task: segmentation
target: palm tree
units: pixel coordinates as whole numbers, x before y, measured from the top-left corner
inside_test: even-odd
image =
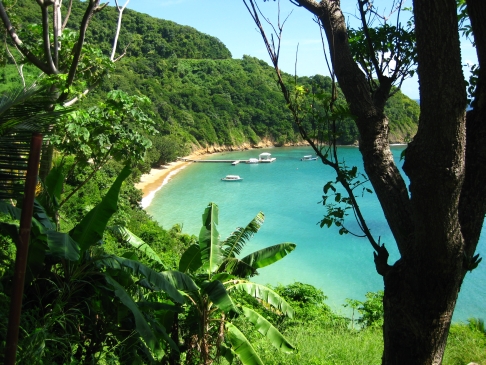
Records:
[[[186,320],[181,329],[185,347],[187,364],[198,362],[208,365],[221,355],[231,361],[235,354],[244,365],[262,364],[261,360],[250,342],[233,319],[239,316],[247,320],[277,348],[285,352],[291,352],[294,348],[290,343],[268,320],[252,309],[238,302],[238,298],[247,295],[254,297],[263,305],[282,315],[293,316],[293,309],[277,293],[265,286],[251,282],[249,278],[257,273],[258,269],[278,261],[294,250],[295,244],[283,243],[256,251],[242,258],[237,257],[246,243],[260,228],[265,218],[261,212],[244,228],[237,228],[225,241],[220,241],[217,229],[218,217],[218,206],[210,202],[203,215],[203,224],[199,237],[199,244],[190,246],[180,259],[179,271],[191,275],[199,290],[186,293],[189,305]]]

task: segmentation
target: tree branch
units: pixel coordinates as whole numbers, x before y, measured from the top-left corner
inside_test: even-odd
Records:
[[[85,38],[89,22],[94,14],[98,10],[97,8],[101,0],[89,0],[89,3],[86,9],[80,26],[78,40],[73,50],[73,58],[66,82],[65,89],[67,89],[73,84],[78,64],[79,64],[81,53]],[[67,97],[68,92],[64,92],[60,97],[60,101],[64,101]]]
[[[118,2],[119,1],[115,0],[116,6],[117,9],[119,13],[116,31],[113,46],[112,52],[110,58],[111,61],[114,61],[115,54],[117,46],[119,34],[121,27],[122,18],[123,12],[128,4],[130,0],[126,0],[125,4],[121,8],[118,4]]]
[[[43,39],[43,46],[45,55],[45,59],[48,67],[48,75],[57,74],[57,69],[54,62],[51,52],[49,28],[49,17],[47,5],[43,4],[41,6],[42,17]]]
[[[15,45],[24,56],[38,68],[45,73],[49,73],[49,67],[38,58],[34,54],[24,47],[23,48],[23,43],[16,32],[11,23],[2,1],[0,1],[0,16],[9,35],[11,39]]]

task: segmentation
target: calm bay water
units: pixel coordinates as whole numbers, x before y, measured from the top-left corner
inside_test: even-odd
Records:
[[[336,228],[320,228],[318,224],[325,213],[325,207],[321,204],[323,184],[334,178],[333,172],[319,161],[300,161],[301,156],[312,154],[311,148],[278,148],[226,153],[210,156],[205,159],[247,159],[268,151],[278,160],[269,164],[241,164],[234,166],[228,163],[194,163],[179,172],[157,192],[147,210],[166,230],[176,223],[183,224],[183,232],[198,235],[202,222],[202,213],[209,202],[215,202],[220,209],[218,230],[224,240],[236,227],[244,226],[261,210],[265,215],[265,221],[259,232],[246,245],[243,255],[268,246],[284,242],[293,242],[298,246],[292,253],[279,262],[262,269],[254,281],[265,284],[287,284],[297,281],[311,284],[323,290],[328,298],[327,302],[334,310],[347,313],[343,306],[346,298],[364,300],[365,292],[383,290],[383,283],[374,266],[372,248],[366,239],[348,235],[340,236]],[[458,299],[454,320],[465,321],[472,316],[486,319],[486,263],[482,262],[477,269],[467,275]],[[358,200],[373,234],[385,243],[390,253],[390,265],[398,258],[398,251],[375,194],[366,194]],[[356,147],[340,147],[339,156],[350,166],[362,166],[361,157]],[[244,180],[240,182],[224,182],[219,179],[229,174],[239,174]],[[478,251],[482,256],[486,255],[486,233],[484,229]],[[346,223],[348,229],[359,233],[353,217],[349,216]],[[396,146],[391,148],[397,162],[404,146]]]

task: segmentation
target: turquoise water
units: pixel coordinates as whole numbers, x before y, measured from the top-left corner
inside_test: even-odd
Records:
[[[301,156],[313,153],[310,148],[292,147],[224,153],[210,156],[205,159],[247,159],[268,151],[278,160],[269,164],[240,164],[233,166],[228,163],[193,163],[179,172],[156,193],[151,203],[146,209],[165,229],[177,223],[182,224],[185,233],[198,235],[201,225],[201,215],[209,202],[215,202],[220,208],[218,229],[222,238],[226,238],[237,226],[244,226],[261,210],[265,215],[265,221],[261,229],[248,243],[243,254],[268,246],[283,242],[293,242],[298,246],[291,254],[280,261],[261,270],[255,281],[264,284],[286,284],[297,281],[311,284],[323,290],[328,298],[327,302],[334,310],[347,313],[343,306],[346,298],[364,300],[365,292],[383,290],[383,283],[374,266],[372,248],[366,239],[349,235],[340,236],[336,228],[320,228],[318,223],[325,213],[325,207],[321,204],[323,184],[334,178],[333,172],[319,161],[300,161]],[[471,317],[480,317],[486,319],[486,307],[483,302],[486,297],[486,264],[482,262],[477,269],[467,275],[461,291],[453,320],[464,321]],[[393,237],[387,225],[376,196],[370,193],[358,200],[373,234],[385,243],[390,253],[390,265],[396,260],[398,256]],[[340,159],[344,159],[349,166],[362,166],[361,157],[356,147],[340,147],[339,152]],[[224,182],[219,179],[229,174],[241,175],[243,182]],[[483,233],[478,252],[482,256],[486,255],[486,241]],[[346,223],[349,230],[358,232],[354,218],[350,216]],[[395,146],[392,150],[397,162],[404,146]]]

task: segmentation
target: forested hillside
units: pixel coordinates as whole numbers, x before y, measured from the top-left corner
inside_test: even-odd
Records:
[[[300,136],[292,122],[279,88],[276,83],[273,69],[265,62],[246,55],[241,59],[232,59],[229,50],[216,38],[199,32],[193,28],[141,14],[127,9],[123,15],[123,22],[119,40],[118,53],[127,51],[95,92],[90,93],[83,104],[90,105],[101,100],[107,91],[118,89],[134,95],[147,95],[152,102],[150,110],[159,134],[151,136],[154,147],[149,156],[150,163],[157,165],[189,152],[191,148],[205,148],[215,146],[253,146],[265,139],[276,146],[300,142]],[[418,104],[399,92],[388,103],[388,114],[390,118],[391,142],[404,142],[415,134],[419,111]],[[86,41],[108,55],[114,36],[117,19],[117,10],[111,6],[95,15],[88,29]],[[24,0],[20,0],[17,12],[17,27],[35,35],[33,24],[37,21],[36,15],[37,7]],[[330,93],[331,78],[318,75],[312,77],[299,77],[296,83],[316,92]],[[357,131],[352,120],[345,120],[338,125],[338,143],[351,144],[357,141]],[[68,25],[75,29],[81,23],[83,4],[74,0],[72,12]],[[6,84],[12,85],[15,78],[14,68],[5,67],[1,77]],[[294,88],[295,79],[292,75],[284,75],[289,85]]]

